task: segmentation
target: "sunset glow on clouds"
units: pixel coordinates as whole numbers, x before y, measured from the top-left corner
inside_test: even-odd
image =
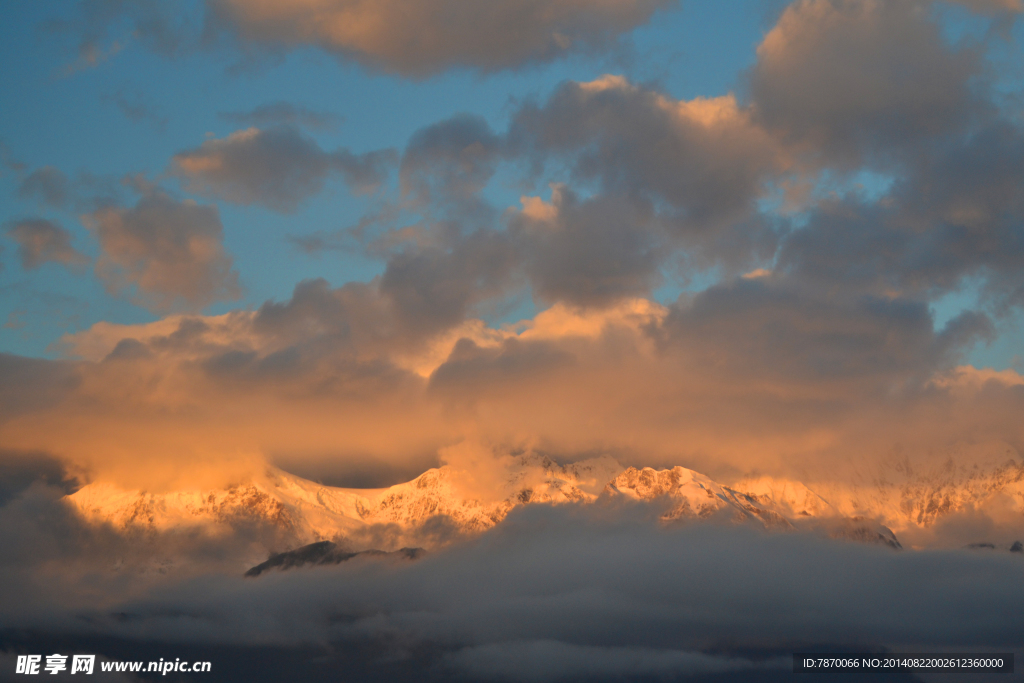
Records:
[[[851,519],[873,509],[909,547],[953,549],[990,538],[1008,543],[1024,533],[1024,376],[1024,129],[1020,106],[1020,0],[804,0],[718,5],[660,0],[83,0],[61,6],[5,6],[0,133],[0,456],[4,461],[0,524],[27,562],[78,582],[105,547],[130,554],[112,530],[90,531],[59,502],[72,488],[90,483],[158,495],[230,488],[279,470],[331,487],[376,489],[400,484],[443,465],[466,500],[498,502],[516,457],[695,470],[727,486],[804,486]],[[513,680],[558,680],[601,660],[599,675],[617,676],[642,659],[646,674],[742,671],[753,664],[718,658],[692,613],[674,626],[687,636],[671,651],[655,637],[627,642],[556,624],[548,630],[508,625],[491,640],[469,638],[475,618],[443,605],[438,622],[418,621],[423,581],[451,591],[446,576],[476,567],[498,585],[487,547],[504,554],[533,523],[525,561],[555,576],[573,573],[543,515],[580,533],[580,556],[616,552],[623,529],[647,519],[641,508],[622,508],[622,527],[607,522],[608,510],[524,512],[476,546],[458,547],[395,579],[393,622],[364,625],[360,638],[399,632],[445,644],[433,670],[486,679],[520,655],[547,662]],[[211,596],[210,619],[235,620],[240,596],[220,583],[231,554],[281,549],[254,532],[224,542],[223,550],[175,536],[168,546],[195,561],[198,595]],[[719,573],[747,530],[711,541],[687,527],[659,551],[638,532],[637,554],[650,569],[688,557],[684,541],[709,544],[702,577]],[[788,551],[909,576],[912,565],[801,540],[754,540],[778,571],[790,571]],[[247,642],[356,637],[344,628],[303,622],[310,639],[288,640],[275,612],[284,595],[315,605],[323,577],[306,585],[264,582],[269,619]],[[71,556],[25,537],[35,510],[56,506],[60,523],[39,533],[85,538]],[[935,513],[870,498],[879,486],[916,494],[923,481],[953,502]],[[950,635],[912,628],[903,635],[885,616],[886,643],[989,644],[965,628]],[[148,576],[117,600],[192,605],[203,601]],[[983,472],[1003,488],[967,502],[936,483],[955,472],[976,483]],[[868,642],[868,616],[835,604],[852,626],[827,642]],[[740,645],[760,642],[728,604],[718,637],[735,627]],[[39,604],[38,623],[69,630],[63,607]],[[938,563],[968,577],[987,569],[952,553]],[[626,575],[614,557],[593,585],[616,586]],[[812,642],[815,626],[792,622],[788,641]],[[158,619],[150,625],[154,640],[186,638]],[[0,625],[12,629],[34,612],[27,600]],[[419,537],[446,549],[452,538],[435,529]],[[373,609],[371,597],[344,597],[355,611]],[[592,604],[604,616],[620,613],[601,597]],[[100,609],[69,587],[68,601]],[[482,612],[510,609],[482,599]]]

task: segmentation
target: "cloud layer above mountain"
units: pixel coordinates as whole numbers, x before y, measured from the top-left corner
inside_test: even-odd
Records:
[[[498,449],[528,446],[571,460],[596,452],[612,453],[627,465],[685,465],[727,481],[751,473],[827,481],[882,474],[907,457],[923,469],[939,467],[948,459],[991,466],[1018,457],[1024,436],[1015,415],[1024,407],[1024,379],[1011,370],[997,375],[956,365],[958,345],[978,332],[974,318],[956,319],[937,332],[924,305],[869,298],[840,304],[759,280],[740,279],[664,308],[639,299],[589,314],[559,305],[516,327],[492,328],[474,320],[422,337],[422,322],[382,287],[349,285],[334,290],[321,281],[301,284],[290,301],[215,317],[183,316],[143,326],[100,325],[65,340],[68,353],[85,360],[58,363],[6,357],[3,440],[12,447],[59,453],[102,477],[149,489],[207,481],[225,484],[265,457],[307,476],[339,482],[367,467],[409,478],[437,461],[439,449],[466,439],[480,439]],[[54,380],[36,383],[32,402],[19,401],[18,374],[41,372]]]
[[[334,238],[380,263],[377,278],[334,286],[319,278],[300,282],[290,298],[217,315],[176,315],[138,326],[99,323],[62,339],[63,362],[5,357],[4,372],[68,378],[37,383],[32,401],[1,416],[0,432],[12,447],[51,451],[102,476],[158,487],[189,477],[230,479],[250,463],[270,459],[308,474],[342,480],[360,470],[405,477],[438,460],[441,448],[476,439],[500,449],[526,445],[570,459],[607,451],[629,464],[687,465],[727,480],[753,473],[825,478],[883,466],[899,451],[930,467],[949,458],[1015,458],[1022,453],[1020,376],[961,367],[970,350],[995,338],[1024,303],[1024,174],[1021,124],[1004,105],[987,52],[995,38],[953,40],[933,5],[913,0],[800,0],[786,7],[758,45],[743,94],[683,99],[619,75],[563,82],[542,96],[512,103],[503,129],[466,112],[427,124],[411,135],[404,149],[359,153],[320,142],[324,117],[281,101],[238,114],[231,121],[256,124],[172,155],[166,173],[203,200],[294,213],[339,177],[356,193],[372,191],[376,207],[357,228],[307,240],[310,251]],[[211,26],[234,31],[247,41],[281,47],[308,44],[414,76],[459,64],[489,70],[511,67],[622,32],[648,19],[663,2],[426,4],[333,2],[207,2]],[[218,206],[180,197],[159,186],[167,177],[126,183],[139,195],[134,204],[104,200],[82,218],[99,247],[94,270],[110,292],[160,313],[195,313],[242,295]],[[57,222],[32,217],[9,227],[26,269],[51,261],[73,266],[86,261]],[[67,204],[72,184],[62,172],[47,165],[22,176],[19,191],[49,207]],[[517,206],[497,204],[494,185],[511,177],[524,189]],[[537,310],[519,323],[484,323],[530,298]],[[937,313],[938,302],[969,291],[976,300],[950,315]],[[139,5],[151,32],[159,29],[162,9]]]

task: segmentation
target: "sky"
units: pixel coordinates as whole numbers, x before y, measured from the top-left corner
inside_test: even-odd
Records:
[[[217,680],[335,680],[340,667],[354,680],[786,680],[794,646],[1020,650],[1020,554],[963,550],[970,541],[1021,541],[1024,431],[1024,2],[1020,0],[84,0],[58,2],[11,1],[0,6],[0,546],[0,681],[18,653],[61,648],[116,658],[191,656],[219,661]],[[659,525],[657,509],[638,503],[521,506],[493,530],[406,564],[369,561],[241,579],[245,558],[266,556],[267,539],[243,524],[226,537],[155,532],[143,542],[76,516],[64,496],[89,483],[151,494],[222,489],[253,481],[271,465],[326,485],[374,489],[412,480],[431,467],[450,466],[466,500],[491,500],[508,460],[525,453],[567,464],[610,456],[622,467],[690,468],[727,486],[764,477],[855,500],[863,491],[900,486],[909,496],[953,481],[1000,490],[903,536],[908,551],[723,523]]]
[[[804,0],[800,2],[677,3],[668,0],[504,2],[483,8],[442,0],[425,4],[219,0],[167,3],[87,0],[73,4],[15,3],[4,8],[0,288],[4,413],[0,433],[8,449],[54,454],[93,478],[158,488],[230,480],[262,460],[328,483],[374,486],[397,483],[444,461],[443,449],[464,441],[500,449],[535,448],[569,461],[604,452],[636,465],[685,465],[729,481],[759,473],[823,479],[902,452],[936,463],[949,453],[991,458],[1020,451],[1024,217],[1020,7],[1016,0]]]
[[[738,75],[753,62],[754,49],[774,8],[755,2],[742,12],[651,5],[631,22],[639,25],[631,47],[553,59],[524,58],[501,69],[458,57],[420,72],[405,65],[364,65],[309,46],[230,49],[200,46],[199,26],[189,26],[165,55],[129,18],[109,9],[117,3],[55,6],[19,2],[4,12],[12,16],[3,29],[4,140],[8,162],[26,165],[19,171],[6,168],[2,211],[10,222],[43,216],[72,233],[75,249],[96,260],[100,249],[80,219],[86,208],[112,198],[127,175],[146,179],[182,200],[190,198],[219,208],[225,250],[239,277],[239,291],[187,301],[157,312],[133,302],[130,292],[112,297],[101,278],[89,277],[91,267],[67,274],[58,261],[22,268],[14,243],[6,246],[3,349],[28,356],[55,357],[54,341],[99,322],[135,323],[154,320],[169,310],[219,313],[288,298],[297,282],[322,276],[335,285],[370,280],[383,272],[386,260],[355,244],[328,252],[304,250],[295,240],[336,232],[356,225],[383,202],[396,203],[400,191],[393,163],[374,192],[354,192],[336,177],[319,181],[284,200],[262,202],[235,194],[205,191],[168,171],[173,155],[254,125],[289,124],[326,151],[344,147],[358,153],[402,150],[417,130],[459,114],[482,117],[497,131],[505,127],[518,102],[547,96],[561,81],[590,81],[610,71],[657,83],[678,97],[724,95],[736,88]],[[41,168],[55,168],[70,183],[86,179],[59,203],[23,189],[25,178]],[[486,188],[497,209],[518,205],[523,175],[506,170]],[[195,23],[205,21],[204,8],[180,2]],[[168,21],[179,21],[179,5],[163,11]],[[657,9],[659,21],[653,24],[638,19]],[[515,320],[514,312],[493,316],[493,320]],[[539,193],[548,189],[542,179],[532,183]],[[121,191],[118,200],[131,203],[134,197]]]
[[[278,197],[253,177],[245,189],[193,178],[175,167],[176,156],[250,127],[283,125],[324,150],[401,153],[419,130],[458,115],[481,117],[500,135],[525,101],[545,101],[564,81],[590,82],[612,73],[677,101],[735,95],[742,106],[757,106],[750,81],[760,43],[784,7],[783,2],[641,3],[620,17],[608,9],[604,49],[568,48],[529,44],[492,57],[455,45],[450,55],[378,54],[383,45],[346,57],[347,44],[277,35],[246,40],[247,25],[232,3],[217,5],[226,17],[215,23],[201,3],[145,4],[91,2],[78,4],[14,3],[5,12],[2,69],[4,167],[2,205],[6,229],[0,343],[5,351],[32,357],[58,358],[60,338],[101,322],[136,323],[153,321],[170,312],[221,313],[287,299],[298,282],[321,277],[335,285],[370,281],[385,271],[388,254],[366,248],[368,240],[328,240],[333,249],[311,248],[324,238],[371,220],[384,204],[394,209],[409,198],[393,159],[369,185],[347,186],[343,174],[293,167],[295,188]],[[231,281],[211,281],[185,296],[168,282],[142,289],[98,268],[105,247],[83,217],[106,205],[132,206],[141,196],[124,184],[132,176],[181,201],[192,200],[217,209],[221,233],[217,238]],[[998,67],[1019,55],[1017,24],[995,31],[991,14],[973,15],[943,6],[928,8],[945,40],[983,52],[988,76],[1012,89],[1019,75]],[[563,169],[524,173],[522,158],[505,156],[478,190],[495,213],[461,229],[502,229],[501,211],[518,206],[519,195],[547,197],[549,184],[570,180]],[[679,270],[667,259],[653,267],[661,286],[647,282],[631,291],[669,304],[695,281],[700,287],[723,278],[717,255]],[[831,190],[846,193],[859,183],[876,192],[890,181],[892,169],[857,160],[807,169],[801,182],[839,185]],[[978,367],[1019,368],[1019,315],[1009,311],[998,320],[998,336],[969,348],[968,357]],[[977,289],[985,274],[964,271],[926,299],[939,324],[979,302]],[[25,260],[13,226],[41,218],[60,228],[70,251]],[[516,322],[553,300],[537,302],[536,284],[529,282],[508,294],[516,304],[474,311],[493,323]],[[759,179],[754,197],[735,197],[735,201],[764,201],[768,217],[777,218],[769,196],[786,173]],[[412,209],[386,223],[391,230],[414,224],[422,215]],[[743,266],[769,266],[779,252],[764,251]],[[575,176],[583,192],[591,192],[594,179]],[[1013,119],[1017,103],[1010,97],[1002,114]],[[803,217],[786,214],[784,232]],[[387,229],[380,221],[368,224],[369,231]],[[997,12],[1000,3],[973,7]],[[685,253],[690,245],[669,246]]]

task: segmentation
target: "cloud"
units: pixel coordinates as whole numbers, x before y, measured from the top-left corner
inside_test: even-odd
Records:
[[[103,100],[114,104],[127,119],[135,123],[149,121],[159,130],[164,130],[168,122],[168,118],[160,114],[153,106],[148,103],[141,93],[136,93],[129,95],[121,90],[113,94],[101,96]]]
[[[867,293],[877,296],[906,296],[933,300],[972,281],[982,284],[981,304],[1003,311],[1024,303],[1024,226],[1024,166],[1020,162],[1024,136],[1018,127],[1001,122],[981,129],[957,144],[915,162],[914,171],[897,180],[879,202],[854,195],[822,201],[810,212],[806,225],[784,238],[779,252],[777,270],[807,284],[824,287],[839,295]]]
[[[174,155],[171,167],[172,172],[183,179],[188,191],[244,205],[260,204],[279,212],[293,212],[302,201],[320,191],[329,175],[337,172],[356,192],[369,192],[381,184],[394,160],[394,153],[388,150],[356,155],[344,148],[327,153],[313,140],[302,135],[298,129],[289,125],[278,125],[265,130],[251,128],[234,132],[226,138],[207,140],[199,148]]]
[[[266,127],[278,125],[297,126],[318,130],[334,130],[340,123],[343,118],[336,114],[328,112],[315,111],[303,106],[298,106],[285,101],[275,101],[258,106],[250,111],[222,112],[218,116],[222,119],[236,125],[256,127]]]
[[[54,262],[71,267],[80,266],[88,262],[88,258],[76,250],[71,245],[71,234],[60,226],[46,219],[35,218],[18,221],[6,229],[7,235],[19,244],[19,255],[23,269],[35,269],[47,262]]]
[[[1010,387],[976,393],[973,406],[921,384],[940,369],[955,363],[978,331],[975,321],[957,321],[936,333],[927,307],[915,302],[865,299],[843,302],[763,283],[746,281],[682,299],[668,311],[590,327],[569,325],[555,337],[538,337],[528,329],[499,343],[461,342],[431,377],[430,390],[475,431],[499,443],[529,443],[546,452],[572,459],[578,453],[610,453],[628,464],[682,464],[727,482],[752,471],[779,473],[807,482],[841,481],[856,477],[892,479],[896,443],[925,469],[943,458],[973,463],[990,445],[995,453],[1021,454],[1022,435],[1009,416],[1022,397]],[[565,310],[551,310],[554,319],[572,319]]]
[[[8,171],[12,171],[16,173],[21,173],[26,168],[26,164],[14,158],[8,145],[2,140],[0,140],[0,178]]]
[[[946,351],[942,336],[934,334],[931,314],[925,304],[904,300],[874,299],[867,297],[845,302],[826,299],[757,280],[742,280],[732,284],[713,287],[673,307],[665,324],[665,343],[679,348],[697,365],[712,366],[720,362],[722,372],[795,386],[806,383],[848,392],[849,383],[873,386],[933,372]]]
[[[66,176],[57,168],[50,166],[45,166],[35,170],[22,180],[18,190],[18,196],[22,198],[36,198],[44,204],[52,207],[61,208],[68,202],[70,194],[69,182]]]
[[[906,2],[803,0],[790,6],[759,47],[747,105],[732,96],[680,100],[617,76],[561,84],[544,102],[521,105],[505,133],[494,133],[483,120],[463,115],[422,129],[409,141],[400,172],[404,194],[431,222],[394,232],[374,244],[385,254],[426,244],[452,249],[461,234],[485,225],[508,236],[512,274],[496,297],[527,281],[539,300],[601,306],[620,297],[647,295],[667,272],[687,280],[700,271],[730,276],[773,266],[778,275],[842,295],[934,300],[978,280],[984,285],[981,307],[1002,316],[1024,299],[1024,285],[1019,280],[1020,231],[1019,122],[998,115],[981,44],[949,45],[925,3]],[[481,195],[501,162],[526,163],[534,177],[558,180],[560,188],[546,204],[537,196],[523,200],[545,217],[536,220],[525,210],[508,209],[501,225]],[[884,170],[888,189],[876,197],[847,183],[854,169]],[[559,213],[549,208],[565,201]]]
[[[620,76],[608,76],[587,83],[569,82],[562,84],[543,105],[527,104],[516,115],[508,135],[514,149],[541,162],[550,158],[564,158],[577,181],[596,181],[603,191],[659,199],[681,213],[680,231],[697,233],[714,228],[717,224],[742,218],[752,211],[754,201],[761,195],[763,184],[783,169],[786,163],[778,144],[751,119],[750,111],[739,106],[732,94],[713,99],[675,100],[652,89],[636,86]]]
[[[332,290],[323,280],[302,283],[288,302],[268,302],[257,311],[238,311],[222,316],[174,316],[145,326],[96,325],[88,334],[68,340],[68,354],[86,359],[69,364],[66,370],[81,389],[67,387],[55,397],[41,396],[37,405],[18,400],[19,393],[12,388],[4,442],[20,449],[50,429],[47,441],[63,457],[82,464],[97,475],[152,489],[193,481],[207,481],[219,486],[251,472],[263,459],[274,459],[315,477],[383,476],[395,478],[387,483],[412,478],[437,462],[437,449],[453,440],[453,425],[439,417],[437,407],[423,400],[424,378],[415,370],[436,353],[431,346],[436,327],[427,334],[403,321],[401,312],[376,286],[352,284]],[[41,380],[63,366],[12,357],[12,369],[40,373],[39,389],[49,385]],[[47,400],[64,406],[46,409]],[[233,404],[230,416],[220,409]],[[65,424],[54,432],[56,418]]]
[[[410,139],[403,154],[400,169],[402,195],[419,205],[442,205],[446,202],[469,203],[478,202],[477,196],[494,174],[504,151],[504,141],[493,132],[481,116],[460,115],[419,129]]]
[[[191,41],[196,29],[194,12],[178,3],[168,3],[157,0],[141,0],[129,3],[118,0],[81,0],[73,5],[70,15],[45,22],[42,27],[49,31],[73,34],[78,40],[76,61],[66,66],[62,75],[68,76],[79,70],[93,68],[124,49],[129,42],[139,41],[160,54],[169,55],[179,54]]]
[[[462,648],[446,657],[446,665],[480,680],[530,681],[545,682],[577,677],[599,680],[641,676],[670,676],[675,678],[688,675],[783,668],[783,660],[756,663],[747,659],[709,655],[692,651],[651,648],[581,645],[555,640],[526,640]]]
[[[787,168],[784,150],[751,121],[750,113],[731,97],[679,101],[612,75],[589,83],[564,83],[542,104],[526,104],[516,112],[507,132],[497,133],[481,118],[461,114],[421,129],[412,136],[402,156],[399,174],[404,208],[420,213],[422,222],[384,233],[369,244],[373,254],[390,258],[383,286],[390,287],[400,268],[405,278],[424,278],[409,291],[433,292],[427,263],[456,258],[478,259],[485,244],[494,273],[474,297],[476,303],[517,295],[527,283],[538,300],[599,307],[623,298],[646,295],[661,281],[663,267],[705,270],[716,265],[745,273],[752,262],[770,257],[778,236],[776,224],[761,215],[757,203]],[[570,184],[558,183],[550,201],[525,196],[523,210],[509,209],[502,216],[482,195],[501,162],[526,163],[539,178],[547,166],[567,165],[573,185],[588,189],[596,183],[599,193],[582,200]],[[462,288],[479,286],[472,263],[460,268],[452,262],[445,266],[447,300]],[[451,311],[471,309],[459,303]],[[453,280],[465,276],[458,287]]]
[[[442,448],[471,437],[502,449],[533,448],[568,461],[610,453],[626,466],[689,466],[725,483],[760,474],[830,485],[857,477],[893,479],[892,466],[910,457],[922,472],[951,458],[967,467],[1024,452],[1024,435],[1014,417],[1024,399],[1017,384],[934,383],[962,362],[962,352],[991,329],[986,318],[968,313],[936,331],[929,307],[919,301],[873,297],[834,298],[827,292],[803,289],[772,277],[734,280],[664,307],[639,298],[586,309],[560,303],[517,325],[497,328],[463,317],[475,301],[472,272],[455,270],[476,262],[484,274],[490,245],[484,239],[474,257],[427,253],[395,265],[388,278],[335,288],[320,280],[299,285],[290,299],[220,316],[174,316],[148,325],[124,326],[102,323],[67,338],[64,353],[82,359],[62,366],[12,357],[12,368],[64,377],[34,403],[21,406],[14,391],[1,435],[8,447],[56,453],[106,479],[157,490],[194,480],[232,481],[266,458],[310,476],[349,482],[351,477],[396,483],[436,463]]]
[[[671,252],[695,272],[718,265],[741,272],[771,254],[777,239],[776,227],[759,212],[758,203],[788,171],[790,164],[785,148],[753,120],[750,109],[740,106],[732,95],[709,99],[676,100],[655,90],[630,83],[622,77],[609,75],[588,83],[564,82],[543,104],[526,104],[515,114],[507,136],[510,152],[530,162],[537,175],[550,166],[563,174],[553,176],[560,181],[571,180],[576,188],[597,188],[608,205],[616,204],[632,215],[629,224],[621,224],[621,234],[611,237],[611,227],[600,230],[611,238],[634,244],[630,258],[639,258],[657,244],[666,256]]]
[[[237,299],[240,295],[237,273],[231,269],[231,259],[223,250],[221,221],[215,207],[201,206],[187,200],[180,202],[158,191],[144,197],[132,208],[103,208],[87,217],[87,225],[99,241],[102,252],[96,264],[96,272],[112,293],[131,292],[133,300],[154,310],[200,309],[216,301]]]
[[[927,3],[913,1],[861,0],[799,0],[788,7],[757,49],[757,61],[749,74],[750,93],[757,121],[815,161],[848,169],[864,164],[888,165],[930,141],[957,133],[989,109],[976,93],[984,82],[983,52],[976,46],[949,47]]]
[[[390,259],[380,281],[380,288],[392,301],[401,323],[407,327],[427,334],[454,326],[461,322],[471,310],[472,305],[500,294],[509,278],[514,261],[514,254],[505,237],[499,233],[480,231],[457,240],[451,247],[435,246],[400,252]]]
[[[57,487],[66,494],[74,493],[78,488],[78,482],[64,470],[64,464],[49,454],[15,452],[0,450],[0,508],[29,488],[33,484],[40,482],[47,486]]]
[[[207,0],[210,24],[237,35],[244,43],[279,50],[314,45],[343,58],[351,58],[375,68],[412,77],[423,77],[452,68],[463,67],[488,72],[519,67],[613,44],[617,37],[648,21],[656,10],[674,4],[669,0],[543,0],[539,2],[520,0],[503,0],[480,5],[449,0],[432,0],[426,3],[401,0],[368,3],[351,0],[315,0],[298,4],[284,1],[256,2],[249,0]]]
[[[42,207],[79,213],[89,211],[116,202],[126,184],[123,179],[112,175],[99,175],[86,171],[82,171],[70,177],[58,168],[51,166],[40,167],[25,175],[25,166],[20,164],[16,171],[21,178],[16,195],[21,199],[35,201]]]
[[[552,200],[549,204],[536,197],[523,197],[523,210],[510,212],[510,230],[524,260],[524,268],[536,297],[543,301],[568,303],[576,305],[604,305],[619,299],[641,296],[651,291],[660,278],[659,267],[663,260],[660,236],[647,228],[653,223],[652,208],[646,202],[631,202],[625,198],[600,196],[582,202],[565,186],[555,186],[552,192]]]
[[[0,375],[5,380],[0,387],[0,423],[23,414],[52,409],[68,394],[74,392],[78,385],[78,380],[73,365],[67,362],[28,358],[0,352]]]
[[[185,653],[200,645],[230,661],[229,649],[259,643],[261,668],[303,652],[293,671],[304,671],[316,652],[330,664],[303,680],[328,680],[343,662],[351,679],[440,680],[549,681],[565,676],[608,681],[639,674],[685,680],[717,673],[715,680],[786,680],[794,643],[810,647],[930,652],[1021,648],[1014,621],[1021,608],[1019,555],[957,551],[904,552],[793,533],[767,534],[747,527],[713,524],[657,526],[646,506],[533,506],[513,512],[506,522],[478,538],[412,562],[353,560],[339,565],[270,573],[252,580],[229,568],[230,553],[218,552],[212,544],[162,538],[121,545],[108,531],[84,529],[39,488],[0,510],[0,528],[10,545],[3,571],[5,585],[16,588],[0,610],[0,625],[13,626],[42,640],[88,638],[101,654],[127,640],[139,653],[155,642]],[[139,548],[165,548],[163,573],[140,564]],[[64,524],[38,525],[40,512]]]

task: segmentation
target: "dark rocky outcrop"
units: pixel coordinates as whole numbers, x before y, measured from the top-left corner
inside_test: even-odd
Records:
[[[392,552],[371,549],[357,552],[346,552],[330,541],[320,541],[289,551],[273,554],[264,562],[251,568],[245,573],[245,577],[255,577],[274,568],[282,570],[309,565],[324,565],[339,564],[358,557],[379,558],[390,558],[412,560],[420,558],[426,551],[421,548],[405,548]]]

